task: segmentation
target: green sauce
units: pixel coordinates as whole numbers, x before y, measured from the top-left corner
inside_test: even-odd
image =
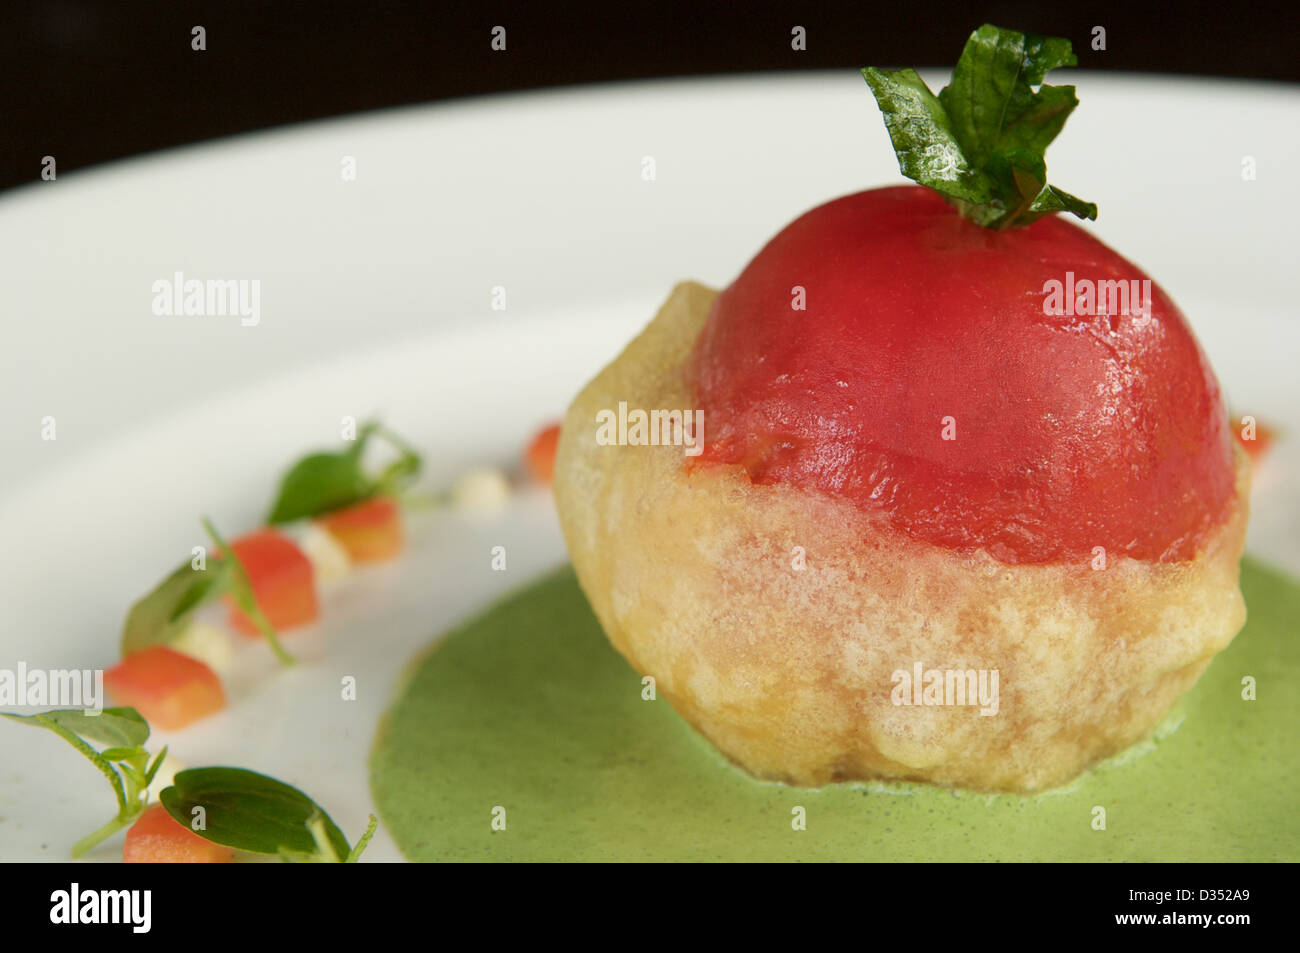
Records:
[[[1155,737],[1085,775],[1068,788],[1033,798],[966,794],[920,785],[841,785],[813,791],[756,781],[726,761],[661,699],[645,702],[639,675],[609,646],[569,569],[562,569],[505,600],[416,659],[375,741],[370,781],[383,822],[410,860],[483,860],[1259,861],[1300,860],[1300,822],[1295,813],[1300,713],[1300,647],[1293,628],[1300,615],[1300,588],[1279,574],[1246,559],[1240,581],[1251,616],[1245,628],[1212,665]],[[1256,679],[1257,701],[1242,700],[1244,676]],[[493,809],[505,808],[505,830],[492,830]],[[806,810],[806,830],[792,829],[796,806]],[[1096,806],[1105,808],[1106,830],[1092,829]]]

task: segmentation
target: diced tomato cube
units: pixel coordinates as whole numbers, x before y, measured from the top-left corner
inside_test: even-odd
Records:
[[[247,573],[256,602],[274,629],[279,630],[310,624],[318,618],[319,610],[311,563],[307,557],[290,538],[272,529],[263,529],[233,540],[230,546]],[[229,594],[225,599],[230,607],[230,624],[242,634],[256,636],[260,633],[250,618],[233,603]]]
[[[104,673],[104,686],[117,704],[135,708],[152,724],[164,730],[178,730],[225,707],[225,696],[220,680],[210,667],[197,659],[158,644],[134,653]]]
[[[391,559],[400,554],[404,542],[399,507],[395,500],[385,497],[377,497],[332,512],[318,518],[317,522],[339,542],[354,562],[371,562]]]
[[[173,818],[160,802],[146,808],[127,832],[123,849],[123,860],[128,863],[226,863],[233,861],[233,850],[200,837]]]
[[[553,478],[556,452],[560,431],[560,424],[554,424],[543,429],[535,436],[527,448],[525,456],[529,471],[538,482],[550,484]]]
[[[1269,450],[1275,439],[1274,430],[1262,423],[1256,422],[1254,426],[1254,434],[1252,439],[1246,439],[1243,433],[1244,428],[1238,425],[1233,428],[1237,440],[1253,461],[1258,462]]]

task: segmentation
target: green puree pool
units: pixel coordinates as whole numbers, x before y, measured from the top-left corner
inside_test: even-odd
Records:
[[[1162,734],[1089,773],[1068,789],[1033,798],[962,794],[920,785],[846,785],[811,791],[755,781],[723,759],[662,700],[642,701],[640,676],[608,645],[569,568],[525,588],[439,642],[414,662],[378,735],[371,758],[371,783],[384,824],[411,860],[1068,860],[1125,861],[1299,860],[1300,836],[1296,792],[1300,714],[1300,648],[1294,627],[1300,616],[1300,587],[1273,571],[1246,559],[1240,580],[1249,610],[1249,623],[1182,702]],[[1257,680],[1257,701],[1242,700],[1244,676]],[[792,829],[795,807],[806,809],[806,830]],[[1093,830],[1095,806],[1105,807],[1106,830]],[[492,830],[493,810],[504,807],[505,830]]]

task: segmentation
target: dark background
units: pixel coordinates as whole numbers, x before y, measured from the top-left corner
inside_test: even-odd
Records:
[[[0,92],[4,92],[0,190],[38,179],[43,155],[55,156],[60,174],[121,157],[285,123],[409,103],[529,88],[664,76],[750,71],[953,64],[969,31],[983,22],[1072,39],[1081,68],[1300,81],[1296,4],[1089,3],[1011,2],[974,3],[860,0],[813,3],[657,3],[592,0],[478,3],[377,0],[347,4],[243,0],[0,0]],[[490,50],[490,30],[497,24],[507,27],[507,52]],[[790,29],[797,24],[807,29],[807,51],[790,50]],[[191,27],[205,26],[207,51],[191,51]],[[1089,48],[1093,26],[1106,27],[1107,50]]]

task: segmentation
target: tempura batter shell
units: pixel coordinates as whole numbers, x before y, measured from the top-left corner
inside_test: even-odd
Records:
[[[848,502],[784,485],[754,486],[739,466],[685,468],[682,446],[598,446],[595,415],[625,400],[630,408],[686,409],[692,406],[682,367],[717,293],[694,282],[677,286],[655,319],[573,402],[564,424],[556,462],[554,493],[577,577],[610,640],[639,673],[655,676],[658,693],[724,753],[756,776],[809,787],[850,779],[907,779],[977,790],[1029,792],[1052,788],[1147,735],[1239,630],[1246,616],[1237,575],[1247,517],[1248,464],[1239,449],[1234,510],[1193,562],[1156,565],[1111,555],[1100,572],[1091,563],[1006,566],[981,553],[966,555],[910,539]],[[982,717],[977,706],[899,706],[892,703],[893,673],[919,662],[929,669],[997,669],[1000,711]],[[795,546],[806,551],[806,568],[795,570]]]

